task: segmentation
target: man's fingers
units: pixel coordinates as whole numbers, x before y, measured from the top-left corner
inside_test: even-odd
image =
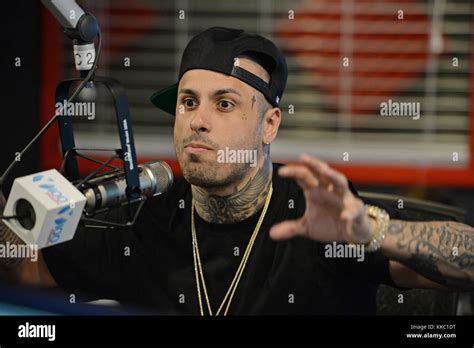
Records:
[[[295,179],[300,186],[304,189],[310,190],[318,186],[318,181],[317,179],[308,168],[302,165],[296,165],[290,164],[279,169],[279,175],[283,177],[291,177]]]
[[[326,176],[324,175],[325,171],[325,169],[329,167],[326,163],[316,158],[310,156],[306,154],[302,154],[299,158],[302,164],[307,167],[318,180],[323,187],[326,188],[329,186],[330,182]]]
[[[348,182],[345,176],[337,171],[331,168],[328,168],[326,172],[327,177],[331,180],[330,181],[334,187],[334,191],[338,192],[338,193],[342,194],[346,193],[349,189]]]
[[[329,165],[325,162],[315,157],[313,157],[307,154],[301,154],[300,159],[303,163],[307,164],[314,173],[315,174],[320,175],[325,169],[329,167]]]
[[[324,184],[327,189],[331,191],[333,190],[340,194],[345,193],[348,189],[348,185],[346,177],[342,174],[332,168],[326,163],[316,158],[305,154],[300,156],[300,160],[311,169],[315,176],[316,175],[320,182]]]
[[[284,221],[273,226],[270,230],[270,238],[277,240],[283,240],[287,239],[292,238],[298,235],[302,235],[306,234],[306,226],[303,222],[302,218],[296,220]]]

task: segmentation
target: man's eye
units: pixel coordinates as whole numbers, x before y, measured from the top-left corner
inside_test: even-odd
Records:
[[[188,108],[191,108],[195,106],[195,101],[192,99],[188,98],[183,101],[184,106]]]
[[[232,109],[234,106],[234,104],[229,101],[225,100],[220,100],[218,104],[221,109],[228,110]]]

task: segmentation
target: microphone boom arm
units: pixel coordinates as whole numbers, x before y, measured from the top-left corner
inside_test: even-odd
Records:
[[[122,160],[127,184],[127,194],[130,200],[135,200],[140,196],[139,167],[138,169],[132,125],[128,104],[128,100],[124,88],[117,80],[106,77],[95,76],[92,80],[97,83],[101,83],[109,90],[113,97],[116,116],[116,121],[118,129],[121,146],[120,156]],[[75,150],[75,142],[71,115],[62,115],[58,117],[61,145],[63,156],[70,155],[65,158],[65,172],[69,180],[79,180],[79,172]],[[56,103],[62,103],[67,99],[67,94],[71,85],[75,82],[82,80],[77,78],[61,81],[56,90]]]

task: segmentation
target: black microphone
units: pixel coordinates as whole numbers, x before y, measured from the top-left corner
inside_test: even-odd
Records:
[[[94,185],[82,191],[86,198],[86,204],[84,209],[88,213],[93,213],[98,210],[115,206],[127,201],[126,189],[127,185],[124,177],[116,178],[108,180],[99,177],[100,183]],[[141,171],[139,177],[141,194],[147,197],[152,197],[165,192],[173,185],[173,174],[171,169],[167,163],[162,161],[146,162],[140,165]]]

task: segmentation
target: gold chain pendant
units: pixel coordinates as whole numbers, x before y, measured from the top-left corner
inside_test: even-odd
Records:
[[[233,298],[245,268],[254,243],[266,214],[271,198],[273,191],[273,186],[271,182],[269,191],[263,209],[256,226],[253,232],[244,254],[236,273],[222,302],[215,315],[220,315],[225,304],[227,303],[223,315],[226,316],[230,307],[231,302]],[[204,316],[204,311],[201,292],[201,284],[209,313],[212,317],[213,314],[204,278],[204,274],[201,262],[197,239],[194,215],[194,208],[195,202],[192,198],[191,226],[192,234],[192,243],[193,251],[194,267],[200,312],[201,316]]]

